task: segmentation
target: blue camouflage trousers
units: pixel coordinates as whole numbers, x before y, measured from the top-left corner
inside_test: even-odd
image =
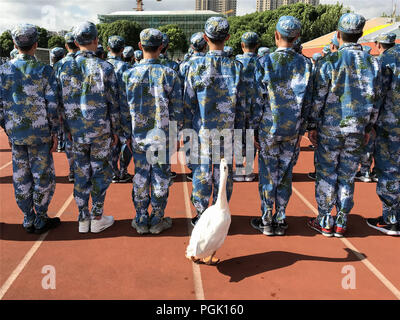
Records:
[[[103,213],[104,202],[107,190],[112,180],[111,155],[111,138],[106,136],[97,138],[90,144],[82,144],[73,142],[74,170],[74,176],[75,180],[74,187],[74,197],[79,210],[79,221],[84,221],[90,219],[95,216],[101,216]],[[92,205],[91,216],[89,212],[89,199],[91,195],[92,201]]]
[[[119,141],[116,145],[112,147],[112,167],[114,175],[118,176],[119,177],[127,173],[127,169],[129,165],[132,155],[129,149],[126,144],[123,144]],[[120,164],[120,168],[118,168],[118,160]]]
[[[55,175],[53,157],[50,151],[51,147],[50,143],[39,145],[12,145],[13,181],[16,201],[18,206],[24,215],[23,227],[29,227],[33,226],[38,229],[42,228],[46,221],[48,208],[55,190]]]
[[[316,151],[316,180],[315,191],[319,214],[317,218],[321,226],[325,228],[332,228],[336,222],[337,227],[347,227],[347,217],[354,205],[353,197],[354,193],[354,181],[361,156],[364,150],[364,134],[350,134],[331,137],[330,133],[319,131],[317,140],[318,144]],[[336,204],[338,211],[335,222],[331,214],[332,209]]]
[[[375,143],[376,137],[375,133],[371,133],[369,141],[368,143],[365,147],[364,151],[361,156],[361,161],[360,171],[363,175],[371,171],[371,169],[373,158],[375,147]]]
[[[149,225],[152,226],[157,224],[163,219],[164,215],[169,193],[170,179],[170,164],[150,164],[147,160],[145,152],[134,151],[133,156],[135,171],[133,182],[133,186],[132,197],[136,212],[136,223],[141,226]],[[149,218],[148,208],[151,203],[152,212]]]
[[[69,140],[67,136],[65,143],[65,152],[69,166],[70,173],[72,172],[73,174],[74,170],[73,164],[74,164],[73,158],[72,141]]]
[[[296,161],[296,153],[298,137],[285,141],[278,141],[273,138],[263,139],[260,141],[261,145],[261,150],[259,154],[259,190],[261,201],[261,208],[263,219],[268,221],[267,212],[273,210],[275,204],[275,213],[273,219],[276,222],[286,219],[286,208],[292,193],[292,181],[293,167]]]
[[[395,137],[391,137],[388,135],[378,133],[376,140],[375,159],[375,165],[378,178],[377,189],[377,193],[383,205],[383,217],[386,223],[394,224],[400,222],[400,140],[399,136]]]

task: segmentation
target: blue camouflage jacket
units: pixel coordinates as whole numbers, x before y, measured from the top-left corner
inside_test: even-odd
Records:
[[[24,54],[18,54],[16,58],[0,66],[0,122],[4,128],[11,142],[18,145],[37,145],[50,142],[52,133],[54,136],[59,129],[59,119],[57,110],[59,101],[58,98],[58,89],[57,82],[52,67],[38,61],[32,56]]]
[[[228,58],[223,51],[209,51],[204,57],[200,57],[191,63],[187,75],[184,92],[185,127],[194,129],[201,137],[205,129],[211,130],[216,129],[220,130],[227,129],[245,129],[245,90],[242,79],[243,75],[243,65],[239,62]]]
[[[166,55],[160,54],[160,58],[159,58],[162,65],[164,65],[172,69],[177,72],[179,72],[179,64],[174,61],[170,60]]]
[[[391,137],[391,140],[399,142],[400,140],[400,48],[398,45],[387,50],[380,56],[380,60],[383,70],[383,104],[379,114],[378,120],[376,125],[381,134],[385,134]]]
[[[311,126],[317,127],[333,135],[341,135],[351,133],[356,133],[363,134],[371,129],[376,121],[381,103],[379,95],[382,85],[382,80],[380,67],[378,61],[372,56],[364,51],[361,45],[352,43],[348,43],[341,46],[338,52],[331,53],[318,62],[316,67],[313,98],[313,105],[310,120]]]
[[[95,139],[104,136],[109,136],[112,134],[116,134],[120,136],[120,115],[118,101],[118,85],[113,66],[109,63],[96,57],[94,52],[90,51],[78,51],[74,59],[66,60],[60,68],[59,73],[59,79],[61,87],[63,100],[63,105],[61,108],[61,112],[66,128],[71,134],[74,142],[85,144],[90,144]]]
[[[293,48],[278,48],[276,51],[268,55],[264,56],[263,63],[261,70],[261,77],[258,73],[256,81],[261,82],[260,84],[265,100],[259,133],[260,137],[273,138],[283,141],[292,139],[299,135],[303,135],[306,131],[308,114],[312,103],[312,64],[309,59],[298,53]]]
[[[130,112],[132,125],[132,138],[133,148],[139,152],[145,152],[152,143],[153,147],[158,142],[154,138],[146,135],[153,129],[159,129],[164,132],[166,140],[159,139],[160,144],[166,142],[166,147],[168,147],[169,129],[170,121],[176,121],[179,130],[183,124],[183,112],[181,84],[178,74],[172,69],[161,64],[160,59],[144,59],[134,67],[128,70],[123,75],[123,81],[125,85],[125,91]]]
[[[194,53],[187,61],[182,62],[179,68],[179,74],[182,84],[182,88],[184,85],[184,83],[189,69],[192,62],[196,60],[200,57],[204,57],[205,55],[205,53],[199,52],[198,53]]]

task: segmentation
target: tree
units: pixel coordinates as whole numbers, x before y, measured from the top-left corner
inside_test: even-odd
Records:
[[[12,39],[11,32],[9,31],[4,31],[0,36],[0,56],[5,57],[9,57],[10,53],[13,49],[14,48],[14,44]]]
[[[227,44],[231,46],[236,54],[241,53],[241,37],[244,32],[249,31],[257,32],[261,38],[261,46],[275,47],[275,39],[274,34],[278,20],[281,16],[288,15],[294,16],[300,20],[302,24],[302,32],[301,36],[302,42],[306,42],[336,30],[341,15],[349,10],[343,8],[341,4],[331,5],[322,5],[314,6],[302,3],[295,3],[297,4],[283,6],[275,10],[254,13],[243,16],[232,17],[228,18],[230,25],[230,29],[231,37]]]
[[[50,37],[47,30],[38,26],[36,26],[38,33],[38,47],[43,48],[48,48],[48,42],[50,38]]]
[[[65,41],[64,37],[58,35],[54,35],[49,39],[48,44],[48,48],[53,49],[51,48],[60,47],[64,48],[65,46]]]
[[[138,23],[130,21],[124,20],[119,20],[112,23],[97,24],[97,27],[99,35],[99,41],[105,49],[107,48],[108,38],[113,35],[117,35],[123,37],[125,40],[125,45],[135,47],[133,48],[138,49],[138,44],[140,40],[140,34],[142,27]]]
[[[159,30],[167,34],[170,40],[169,46],[169,50],[171,53],[180,52],[180,53],[187,52],[188,48],[189,48],[187,40],[185,35],[183,31],[178,25],[172,24],[170,25],[165,25],[160,27]]]

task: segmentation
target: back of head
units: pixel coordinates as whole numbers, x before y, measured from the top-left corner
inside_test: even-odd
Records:
[[[63,48],[59,47],[54,47],[50,52],[50,58],[52,65],[53,65],[59,61],[63,58],[64,58],[65,54],[65,50]]]
[[[300,21],[296,18],[292,16],[282,16],[278,21],[277,25],[276,26],[276,30],[286,42],[291,43],[295,40],[295,38],[300,36],[302,26]]]
[[[12,30],[11,34],[14,42],[21,51],[29,51],[36,42],[37,44],[38,38],[38,32],[35,26],[30,24],[20,24]]]
[[[254,32],[246,32],[242,35],[241,40],[242,44],[243,43],[245,47],[251,50],[255,50],[259,43],[259,39],[260,41],[258,34]]]
[[[151,52],[155,52],[162,45],[163,41],[163,34],[160,30],[152,28],[148,28],[143,30],[142,30],[140,34],[140,42],[142,46],[144,51]]]
[[[190,41],[192,50],[198,51],[199,52],[204,50],[207,45],[207,43],[204,38],[204,33],[202,32],[197,32],[191,36]]]
[[[259,48],[257,53],[259,57],[262,57],[270,53],[270,49],[267,47],[261,47]]]
[[[339,21],[338,25],[338,29],[343,42],[348,43],[356,43],[361,38],[366,21],[364,17],[361,15],[353,13],[347,13],[342,15]]]
[[[78,49],[80,49],[76,46],[75,42],[75,38],[72,32],[70,32],[66,34],[64,38],[65,40],[66,45],[68,46],[69,50],[73,50],[74,51]]]
[[[206,36],[210,39],[211,42],[216,43],[223,43],[228,36],[229,34],[230,27],[227,19],[222,17],[211,17],[206,21],[205,26],[205,32]]]
[[[98,36],[98,32],[96,27],[94,23],[87,21],[76,26],[73,30],[73,35],[75,39],[78,44],[83,46],[91,44]]]
[[[125,45],[125,39],[122,37],[117,35],[113,35],[108,38],[108,45],[112,52],[115,53],[119,53],[124,49]]]
[[[134,55],[134,48],[131,46],[126,46],[124,49],[122,54],[124,59],[131,59]]]

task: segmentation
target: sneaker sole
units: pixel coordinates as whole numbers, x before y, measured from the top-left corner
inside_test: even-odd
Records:
[[[97,230],[95,229],[96,230],[91,230],[91,233],[99,233],[105,230],[110,227],[114,224],[115,220],[113,220],[112,223],[111,223],[107,225],[102,226],[101,228]]]
[[[312,229],[316,231],[324,236],[329,238],[334,236],[334,234],[332,233],[327,233],[323,232],[317,228],[308,224],[308,226]]]
[[[367,225],[374,229],[375,229],[387,235],[394,236],[400,236],[400,231],[396,232],[396,231],[385,230],[387,229],[383,228],[372,225],[367,221]]]
[[[153,234],[159,234],[164,231],[170,229],[172,226],[172,220],[166,220],[169,221],[167,225],[160,230],[152,230],[152,228],[149,229],[150,233]]]
[[[334,233],[334,237],[341,238],[345,237],[344,236],[343,234],[338,233]]]

